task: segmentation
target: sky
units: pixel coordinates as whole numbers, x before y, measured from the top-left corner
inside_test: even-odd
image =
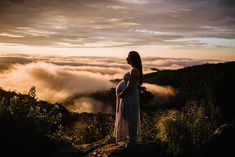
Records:
[[[29,54],[52,55],[79,56],[105,56],[122,57],[126,56],[129,51],[136,50],[144,57],[150,56],[155,57],[178,58],[203,59],[221,60],[228,61],[235,60],[235,0],[168,0],[49,0],[0,0],[0,54]]]

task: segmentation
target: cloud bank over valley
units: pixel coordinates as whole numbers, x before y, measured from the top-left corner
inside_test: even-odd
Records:
[[[103,112],[112,113],[115,104],[106,104],[88,96],[91,94],[97,92],[109,90],[117,85],[112,80],[117,79],[121,79],[124,73],[128,71],[129,67],[126,63],[125,58],[90,57],[66,57],[60,56],[16,55],[2,55],[0,58],[0,87],[4,89],[23,93],[27,93],[32,86],[36,86],[36,94],[38,99],[48,101],[54,103],[64,103],[68,109],[77,112]],[[143,58],[144,74],[156,71],[156,69],[162,70],[167,69],[176,69],[194,65],[220,62],[215,60],[200,60],[165,58],[158,58]],[[147,89],[154,93],[166,95],[168,94],[172,95],[174,94],[172,89],[158,86],[153,86],[146,84]],[[67,103],[64,102],[71,102]]]

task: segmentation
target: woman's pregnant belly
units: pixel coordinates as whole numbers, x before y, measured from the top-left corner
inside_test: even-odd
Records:
[[[117,84],[119,85],[117,85],[115,90],[117,94],[121,93],[126,87],[127,86],[126,82],[122,80],[122,81]]]

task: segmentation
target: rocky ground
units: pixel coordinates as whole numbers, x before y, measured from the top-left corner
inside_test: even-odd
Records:
[[[105,139],[100,141],[88,144],[79,145],[75,146],[72,150],[68,150],[60,153],[55,156],[60,157],[115,157],[146,157],[172,157],[172,155],[167,154],[166,149],[160,144],[156,142],[146,141],[139,142],[136,146],[132,147],[125,147],[126,143],[122,142],[116,143],[114,139]],[[235,133],[234,121],[230,124],[224,124],[217,128],[214,133],[202,146],[200,151],[199,151],[197,156],[201,157],[216,156],[235,156],[234,150],[235,148],[234,144],[235,138]]]
[[[112,142],[108,142],[100,141],[94,143],[81,145],[77,146],[77,152],[73,150],[74,151],[66,151],[60,154],[59,157],[72,157],[76,156],[93,157],[129,157],[136,156],[134,157],[142,156],[140,157],[147,156],[149,157],[154,156],[163,157],[167,157],[169,156],[161,145],[157,143],[148,141],[146,142],[141,142],[136,145],[137,146],[129,147],[125,147],[125,143],[123,142],[118,143]]]
[[[151,157],[151,156],[166,157],[167,155],[163,148],[158,144],[156,143],[150,143],[144,142],[146,143],[140,143],[138,144],[134,147],[129,147],[127,148],[123,145],[125,144],[116,144],[118,143],[109,144],[105,145],[94,150],[87,154],[87,157],[119,157],[142,156],[140,157],[146,156]]]

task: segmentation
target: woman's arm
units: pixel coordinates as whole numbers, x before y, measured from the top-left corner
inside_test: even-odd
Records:
[[[138,76],[138,70],[134,68],[132,68],[130,72],[130,79],[127,84],[126,88],[120,93],[118,95],[119,97],[123,97],[125,95],[134,87],[135,81],[137,81],[137,79],[136,79]]]

